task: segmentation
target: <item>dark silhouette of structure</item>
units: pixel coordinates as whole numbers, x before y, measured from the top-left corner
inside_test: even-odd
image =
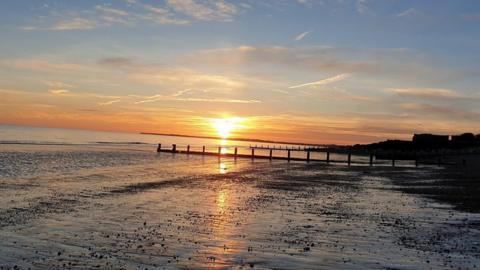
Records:
[[[448,146],[449,142],[449,135],[444,135],[424,134],[414,134],[412,141],[414,148],[444,148]]]

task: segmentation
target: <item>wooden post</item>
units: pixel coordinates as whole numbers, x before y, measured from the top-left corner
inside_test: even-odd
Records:
[[[187,154],[191,153],[190,152],[190,145],[187,145]]]
[[[373,153],[370,153],[370,163],[369,161],[371,167],[372,165],[373,167],[373,160],[374,156]]]
[[[176,153],[176,144],[172,144],[172,152],[175,153]]]
[[[235,159],[237,156],[238,150],[236,146],[235,148],[234,151]]]
[[[326,163],[328,164],[330,161],[330,154],[329,150],[327,150],[326,155]]]
[[[205,146],[203,146],[202,149],[202,154],[205,154]]]
[[[220,145],[218,148],[218,155],[222,155],[221,154],[222,147]]]
[[[290,161],[291,154],[290,151],[292,150],[288,149],[288,161]]]
[[[351,153],[349,149],[348,156],[348,166],[352,165],[351,164]]]
[[[253,147],[251,150],[251,158],[254,159],[254,157],[255,153],[254,155],[255,150]]]
[[[269,154],[269,159],[272,160],[273,152],[273,151],[271,148]]]
[[[157,152],[161,152],[161,143],[159,143],[157,148]]]
[[[392,154],[392,167],[395,167],[395,156],[393,151]]]
[[[310,152],[311,151],[307,150],[307,162],[310,162]]]

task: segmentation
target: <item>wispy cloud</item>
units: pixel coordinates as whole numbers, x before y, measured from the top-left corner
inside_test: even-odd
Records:
[[[410,111],[417,111],[421,113],[426,113],[427,115],[431,115],[443,117],[445,119],[469,119],[478,121],[480,118],[480,112],[464,110],[451,107],[441,106],[424,103],[403,103],[399,105],[402,109]]]
[[[356,3],[357,12],[361,14],[374,14],[373,10],[367,6],[367,0],[357,0]]]
[[[108,14],[119,16],[129,16],[129,14],[127,11],[120,9],[114,8],[108,5],[98,5],[94,7],[96,8],[96,9]]]
[[[272,66],[276,69],[289,69],[291,74],[302,72],[321,73],[340,73],[357,74],[375,80],[388,80],[398,83],[408,80],[417,83],[445,83],[446,81],[457,80],[480,75],[477,69],[461,69],[449,66],[433,65],[434,60],[426,58],[417,52],[403,48],[381,49],[354,49],[325,46],[292,47],[274,46],[261,47],[257,46],[239,46],[228,48],[222,48],[198,51],[185,57],[184,62],[191,65],[216,67],[216,66],[236,68],[243,66],[247,68],[268,67]]]
[[[122,101],[120,99],[116,99],[114,100],[103,102],[99,102],[98,105],[103,106],[113,105],[112,104]]]
[[[192,23],[192,21],[217,21],[222,22],[232,21],[239,12],[239,8],[245,9],[246,8],[222,0],[216,1],[176,0],[167,0],[166,3],[154,5],[140,1],[128,1],[122,5],[118,4],[116,6],[109,4],[96,5],[90,8],[71,10],[51,10],[48,16],[40,16],[36,25],[27,25],[19,28],[25,31],[44,30],[60,31],[79,30],[85,30],[116,25],[126,25],[131,26],[141,22],[160,24],[187,25]]]
[[[198,20],[205,21],[229,21],[233,20],[233,15],[237,14],[237,9],[235,5],[229,3],[221,0],[218,1],[202,2],[191,0],[167,0],[167,4],[175,10],[182,13],[192,17]]]
[[[46,59],[32,58],[31,59],[27,58],[18,58],[20,59],[0,60],[0,67],[31,70],[46,72],[55,72],[66,73],[77,72],[85,68],[84,66],[77,64],[64,62],[54,61]]]
[[[247,104],[256,103],[260,103],[262,102],[258,100],[232,99],[210,98],[193,98],[195,97],[187,98],[182,98],[177,96],[179,95],[172,95],[168,96],[157,94],[135,102],[133,103],[138,104],[147,103],[161,101],[175,101],[196,102],[219,103],[242,103]]]
[[[61,31],[66,30],[78,30],[91,29],[96,27],[97,26],[97,22],[96,21],[82,18],[74,18],[70,20],[61,21],[57,22],[54,26],[49,29],[52,30]]]
[[[70,92],[69,90],[63,89],[51,89],[48,91],[52,94],[57,95],[66,94]]]
[[[391,88],[386,90],[387,92],[399,95],[400,96],[420,97],[423,98],[443,98],[448,99],[455,98],[459,98],[461,97],[458,93],[454,91],[449,89],[433,88]]]
[[[421,11],[417,9],[413,8],[409,8],[397,14],[396,16],[400,18],[407,18],[422,17],[426,15]]]
[[[295,41],[299,41],[303,39],[308,35],[313,32],[311,31],[308,31],[301,33],[294,38]]]
[[[288,87],[291,89],[297,88],[308,87],[324,85],[330,84],[336,82],[343,80],[349,76],[348,74],[341,74],[328,78],[312,82],[301,84]]]
[[[237,14],[237,7],[230,3],[226,2],[222,0],[216,1],[203,2],[192,0],[167,0],[167,4],[175,10],[185,14],[199,20],[210,21],[229,21],[233,20],[233,15]]]

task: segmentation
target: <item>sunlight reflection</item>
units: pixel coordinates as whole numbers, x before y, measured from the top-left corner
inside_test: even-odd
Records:
[[[219,164],[219,172],[220,174],[224,174],[226,173],[228,168],[227,167],[225,163],[221,162]]]
[[[223,140],[220,140],[220,146],[222,147],[221,149],[221,153],[224,154],[228,152],[228,144],[229,144],[228,140],[225,139],[221,139]]]
[[[217,208],[219,213],[225,213],[226,203],[227,203],[228,195],[225,190],[221,190],[218,194],[217,199]]]

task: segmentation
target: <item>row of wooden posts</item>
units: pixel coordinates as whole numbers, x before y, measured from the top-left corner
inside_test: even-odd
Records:
[[[234,149],[234,153],[222,153],[223,146],[218,146],[218,152],[207,152],[204,145],[201,152],[197,151],[191,151],[190,146],[191,145],[187,145],[186,151],[181,151],[177,150],[177,144],[172,144],[172,149],[162,149],[162,145],[159,143],[157,148],[157,152],[183,153],[187,154],[210,155],[214,155],[220,157],[224,156],[227,157],[232,157],[236,158],[239,157],[255,159],[280,159],[290,161],[292,160],[297,161],[304,161],[308,162],[313,161],[331,163],[329,162],[343,163],[347,163],[349,167],[352,162],[352,153],[350,152],[347,153],[347,160],[330,160],[330,151],[326,151],[326,160],[311,159],[309,150],[306,150],[306,158],[301,158],[291,157],[291,149],[281,150],[283,151],[287,151],[287,157],[273,156],[273,149],[269,149],[269,156],[255,156],[255,148],[251,148],[251,155],[239,154],[237,146]],[[369,153],[369,165],[373,166],[375,157],[374,153]],[[392,167],[396,165],[396,161],[394,156],[392,155],[391,163]],[[415,159],[415,166],[419,165],[418,159]]]

